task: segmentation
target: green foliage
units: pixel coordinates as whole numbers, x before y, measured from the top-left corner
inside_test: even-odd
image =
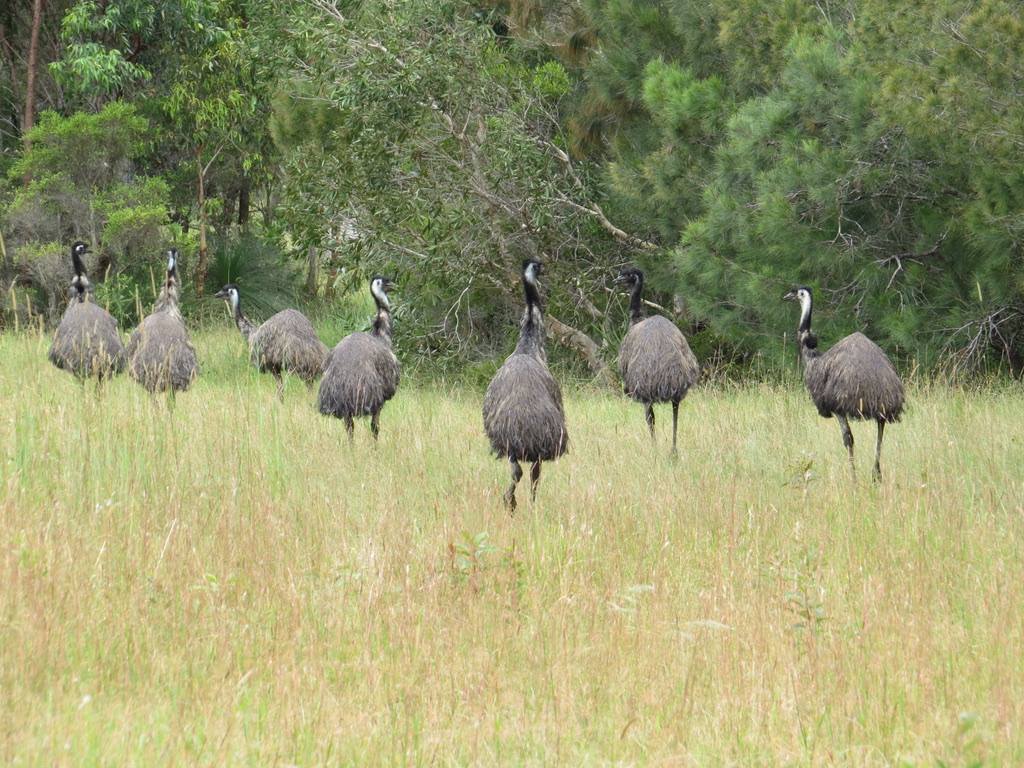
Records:
[[[148,313],[157,295],[154,280],[140,279],[126,273],[119,273],[111,276],[95,287],[95,300],[116,318],[122,328],[130,328]]]
[[[808,283],[818,291],[818,327],[825,345],[851,330],[864,330],[893,353],[930,365],[977,366],[1000,360],[1019,372],[1024,366],[1024,259],[1021,252],[1024,210],[1016,128],[1024,116],[1019,100],[1007,96],[1024,71],[1024,32],[1014,4],[997,0],[980,4],[946,0],[906,6],[868,0],[836,7],[777,0],[651,3],[632,0],[587,3],[588,17],[602,43],[585,64],[586,92],[577,107],[577,126],[601,117],[600,150],[608,154],[609,207],[639,232],[656,232],[672,253],[647,256],[654,286],[685,296],[693,322],[712,331],[722,352],[749,361],[764,354],[777,361],[787,354],[778,340],[794,326],[793,311],[775,298],[795,283]]]
[[[210,250],[212,256],[208,283],[212,293],[229,283],[236,283],[240,289],[245,310],[250,319],[258,322],[282,309],[295,306],[298,302],[299,274],[295,264],[275,245],[250,233],[244,233],[236,236],[216,237]],[[210,297],[198,297],[204,302],[200,311],[218,316],[222,310],[221,302]]]
[[[52,111],[42,112],[36,125],[25,137],[31,149],[23,153],[14,164],[10,172],[11,177],[45,177],[61,174],[73,185],[86,189],[100,188],[111,184],[125,173],[131,160],[141,154],[148,122],[138,114],[134,106],[121,102],[112,102],[96,113],[78,112],[66,117]]]
[[[596,317],[577,296],[602,294],[606,277],[622,251],[579,205],[597,191],[588,163],[568,167],[559,155],[568,144],[557,116],[571,83],[563,65],[496,43],[490,27],[482,24],[457,0],[443,2],[374,0],[335,13],[327,6],[298,12],[288,26],[299,40],[275,102],[274,134],[284,155],[285,199],[281,212],[299,248],[312,246],[332,254],[334,264],[362,276],[382,271],[399,279],[396,342],[404,356],[426,359],[438,367],[460,366],[469,359],[505,353],[520,314],[519,265],[525,257],[541,257],[549,264],[550,311],[571,324],[593,329]],[[314,56],[316,68],[305,65]]]
[[[161,253],[176,237],[167,225],[169,187],[161,178],[136,175],[136,166],[146,149],[144,138],[150,125],[131,105],[113,101],[97,113],[77,112],[67,117],[46,111],[28,137],[31,143],[10,170],[12,180],[30,177],[30,183],[17,189],[3,216],[7,225],[5,237],[15,263],[27,272],[44,297],[42,310],[53,320],[62,304],[71,273],[68,252],[69,243],[77,238],[91,242],[95,260],[88,264],[92,282],[97,285],[110,276],[121,275],[117,282],[101,293],[105,300],[111,301],[122,321],[138,319],[135,294],[141,293],[148,307],[152,291],[147,289],[153,257]],[[46,242],[54,265],[43,270],[34,243]]]
[[[154,258],[173,241],[192,254],[197,218],[216,246],[213,289],[230,273],[250,282],[258,311],[294,302],[299,260],[307,266],[306,291],[359,295],[367,274],[387,271],[401,283],[399,352],[443,369],[472,365],[475,378],[512,343],[518,314],[517,267],[524,256],[545,259],[550,314],[611,348],[622,327],[623,301],[608,302],[606,277],[627,260],[646,267],[654,300],[677,308],[695,346],[720,371],[787,361],[794,316],[776,297],[796,282],[816,288],[818,329],[825,345],[851,330],[864,330],[900,359],[970,370],[999,365],[1024,372],[1024,178],[1019,161],[1024,104],[1016,95],[1024,75],[1024,21],[1012,0],[814,3],[797,0],[365,0],[268,4],[237,0],[73,0],[51,14],[49,37],[61,17],[59,59],[49,63],[66,114],[43,110],[20,155],[0,158],[12,188],[0,195],[11,263],[0,268],[8,284],[25,263],[19,250],[81,237],[95,245],[98,272],[114,281],[102,291],[127,319],[135,294],[147,295]],[[63,287],[55,269],[27,273],[38,297],[38,310],[52,313]],[[338,329],[366,319],[347,297],[338,308]],[[25,31],[26,13],[7,12],[4,28]],[[0,83],[0,103],[16,104],[19,88]],[[552,344],[554,363],[580,357]]]
[[[219,0],[181,0],[157,3],[146,0],[77,0],[68,9],[63,17],[61,33],[66,45],[63,58],[51,64],[51,68],[59,82],[70,91],[91,96],[102,96],[122,93],[129,86],[152,80],[164,72],[168,58],[176,59],[218,43],[228,34],[218,22],[230,4]]]

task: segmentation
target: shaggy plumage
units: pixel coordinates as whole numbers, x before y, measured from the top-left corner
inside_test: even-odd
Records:
[[[354,417],[371,416],[371,431],[375,440],[379,433],[379,415],[384,405],[395,393],[400,381],[400,366],[392,350],[390,308],[387,292],[394,286],[388,279],[377,276],[371,280],[370,289],[378,309],[372,331],[353,333],[341,340],[328,355],[324,362],[324,371],[318,394],[318,408],[321,413],[343,419],[351,439],[354,429]]]
[[[800,301],[801,316],[797,334],[804,368],[804,379],[812,399],[822,417],[835,416],[840,425],[844,444],[848,450],[852,469],[854,456],[854,441],[848,420],[872,419],[878,424],[874,477],[880,479],[880,455],[885,425],[900,420],[904,406],[904,390],[902,382],[892,363],[881,348],[861,333],[857,332],[845,337],[826,352],[818,352],[816,337],[811,330],[813,300],[810,288],[800,287],[786,294],[785,299]]]
[[[619,363],[625,394],[646,406],[646,419],[653,439],[655,418],[652,404],[668,402],[673,405],[673,428],[672,453],[676,452],[677,440],[678,406],[689,390],[699,380],[700,370],[699,365],[685,337],[675,324],[661,316],[646,318],[642,297],[644,278],[643,272],[637,269],[623,269],[615,281],[631,288],[630,327],[620,346]]]
[[[506,502],[513,511],[516,507],[515,489],[522,476],[521,462],[531,462],[531,494],[535,497],[542,461],[554,460],[568,450],[568,438],[560,388],[547,368],[544,335],[543,315],[536,280],[542,269],[540,262],[529,261],[524,264],[523,281],[526,304],[520,328],[520,337],[515,351],[506,360],[489,384],[483,403],[483,418],[485,431],[497,456],[507,458],[511,464],[512,483],[505,495]]]
[[[861,333],[857,332],[844,338],[824,353],[808,357],[804,375],[806,385],[820,414],[827,418],[837,414],[855,420],[869,419],[893,423],[900,419],[904,405],[904,392],[902,382],[893,365],[880,347]]]
[[[130,375],[152,393],[166,391],[173,393],[187,390],[200,372],[195,351],[191,344],[185,324],[178,308],[179,285],[176,268],[178,254],[173,248],[169,255],[166,279],[151,314],[144,319],[132,334],[128,347]]]
[[[81,379],[95,377],[100,381],[124,370],[127,356],[114,318],[104,309],[91,302],[88,293],[89,283],[82,258],[88,251],[86,245],[79,241],[72,246],[72,262],[75,274],[71,284],[71,298],[55,334],[48,358],[57,367],[70,372]]]
[[[293,308],[280,311],[258,326],[249,321],[242,311],[239,291],[236,285],[228,284],[215,295],[227,301],[240,332],[249,345],[252,363],[262,372],[271,373],[278,382],[278,396],[283,399],[283,372],[296,375],[308,384],[312,384],[321,374],[328,349],[319,339],[312,324],[306,316]]]
[[[568,439],[560,388],[544,363],[531,355],[513,353],[495,375],[486,391],[483,408],[484,426],[494,453],[515,462],[536,462],[554,460],[566,452]]]

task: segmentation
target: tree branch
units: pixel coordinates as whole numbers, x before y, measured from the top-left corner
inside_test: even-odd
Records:
[[[660,247],[653,242],[628,233],[611,222],[607,217],[598,203],[588,199],[585,206],[576,202],[567,197],[564,193],[560,193],[559,198],[561,202],[580,212],[595,217],[600,225],[618,241],[630,246],[643,250],[656,250]],[[550,141],[542,144],[563,164],[578,188],[584,188],[583,181],[576,172],[569,154]]]

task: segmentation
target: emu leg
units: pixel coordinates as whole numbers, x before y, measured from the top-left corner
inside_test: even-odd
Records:
[[[282,404],[284,401],[284,382],[282,374],[278,371],[275,371],[273,374],[276,380],[277,384],[277,397]]]
[[[537,489],[541,474],[541,461],[534,461],[531,467],[531,501],[535,501]]]
[[[344,418],[345,422],[345,427],[350,443],[354,441],[354,421],[352,416],[348,416]]]
[[[521,478],[523,473],[522,469],[518,461],[510,458],[511,475],[512,481],[508,489],[504,495],[504,499],[511,513],[516,511],[516,503],[515,492],[517,485]]]
[[[876,453],[874,469],[874,478],[877,482],[881,480],[880,458],[885,424],[884,420],[879,419],[877,422],[878,428],[877,432]]]
[[[655,417],[653,409],[653,404],[646,404],[645,416],[652,440],[655,438]]]
[[[370,427],[372,435],[375,441],[378,439],[379,431],[379,411],[375,411],[371,416],[371,420]]]
[[[843,443],[848,451],[852,476],[856,479],[856,473],[854,461],[854,440],[847,417],[837,414],[836,417],[839,423],[842,433]]]
[[[678,419],[679,401],[673,401],[672,405],[673,411],[673,423],[672,444],[671,453],[673,456],[677,456],[677,431]]]

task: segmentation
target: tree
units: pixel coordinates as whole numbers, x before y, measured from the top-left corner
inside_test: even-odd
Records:
[[[203,293],[209,263],[208,246],[210,179],[216,163],[231,168],[239,179],[239,219],[246,223],[251,174],[266,181],[265,162],[260,153],[270,147],[266,131],[266,97],[250,47],[246,4],[223,0],[179,0],[160,4],[136,0],[113,0],[102,4],[81,0],[70,9],[63,22],[68,51],[54,69],[66,84],[97,105],[133,89],[134,98],[158,129],[154,148],[165,156],[152,162],[168,166],[168,177],[189,184],[198,220],[198,254],[194,277],[196,292]],[[193,169],[190,177],[173,171],[185,162]]]
[[[1024,301],[1022,297],[1020,145],[1021,101],[1013,97],[1024,68],[1019,52],[1023,33],[1015,4],[999,0],[936,0],[911,6],[867,0],[841,4],[792,3],[785,0],[698,3],[693,1],[591,0],[585,4],[595,45],[583,64],[584,91],[574,119],[593,141],[576,143],[607,162],[611,213],[668,247],[644,257],[657,286],[684,294],[702,351],[744,360],[783,353],[778,340],[792,325],[788,312],[767,298],[798,281],[818,287],[822,336],[864,329],[891,350],[930,365],[978,366],[999,358],[1017,372],[1024,368]]]
[[[43,112],[34,128],[26,135],[26,150],[10,170],[11,178],[31,178],[28,185],[18,189],[3,215],[15,267],[7,279],[34,286],[40,290],[46,313],[55,313],[69,278],[66,244],[78,238],[90,241],[98,260],[91,270],[100,283],[107,274],[124,275],[129,281],[123,284],[130,297],[135,288],[147,285],[153,254],[172,241],[173,234],[166,229],[168,186],[160,179],[135,173],[135,164],[144,153],[148,122],[131,106],[114,101],[96,114],[76,113],[67,119],[51,111]],[[134,311],[134,302],[130,302],[128,314]]]
[[[607,376],[608,369],[592,331],[607,321],[597,302],[604,302],[607,274],[642,242],[615,226],[598,203],[591,166],[571,160],[557,111],[570,86],[565,69],[553,60],[529,62],[497,41],[490,26],[475,20],[463,3],[379,0],[350,8],[347,14],[325,0],[316,4],[318,14],[301,16],[288,26],[320,55],[314,68],[302,56],[293,61],[290,98],[277,100],[277,135],[286,151],[284,172],[290,196],[303,201],[294,213],[309,212],[311,223],[305,231],[319,234],[322,249],[344,247],[365,264],[398,271],[404,283],[406,340],[414,335],[420,354],[460,360],[505,349],[520,311],[518,275],[521,259],[543,257],[553,274],[549,326],[555,340],[581,358],[595,375]],[[346,220],[354,222],[359,238],[345,246],[336,238]],[[296,115],[308,115],[308,125],[296,125]]]
[[[33,17],[31,29],[27,69],[27,78],[25,105],[22,126],[22,134],[26,134],[33,128],[35,121],[36,91],[36,77],[38,60],[39,38],[43,14],[43,0],[34,0],[33,7]]]

